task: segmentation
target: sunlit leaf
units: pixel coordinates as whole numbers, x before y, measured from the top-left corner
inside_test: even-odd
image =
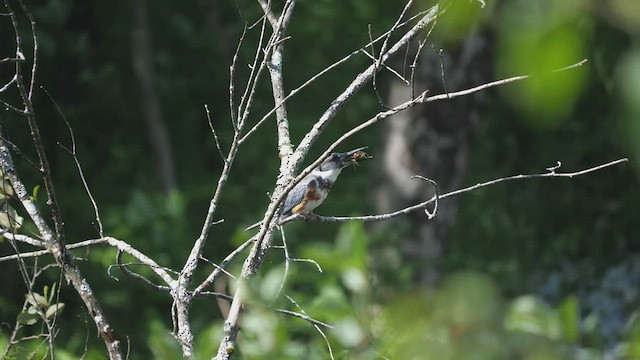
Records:
[[[46,318],[49,318],[53,316],[61,313],[64,308],[65,304],[63,303],[58,303],[48,307],[45,314]]]
[[[26,300],[32,305],[37,307],[40,306],[44,307],[48,306],[48,302],[46,298],[38,293],[34,292],[26,294],[25,293]]]
[[[0,212],[0,225],[5,228],[10,229],[14,231],[20,228],[24,219],[20,216],[18,214],[14,208],[10,206],[5,203]]]
[[[545,303],[539,299],[531,295],[527,295],[514,299],[505,318],[505,330],[518,331],[543,336],[553,340],[559,340],[561,333],[561,327],[558,314]]]
[[[40,187],[40,185],[36,185],[33,189],[32,193],[32,197],[35,202],[37,199]]]
[[[5,180],[1,180],[0,183],[0,194],[1,194],[7,197],[11,197],[14,195],[14,191],[9,181]]]

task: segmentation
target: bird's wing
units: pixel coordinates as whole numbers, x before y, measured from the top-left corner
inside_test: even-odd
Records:
[[[306,177],[296,185],[289,193],[286,199],[282,208],[281,216],[283,217],[292,215],[293,208],[302,202],[304,198],[308,185],[308,178]]]

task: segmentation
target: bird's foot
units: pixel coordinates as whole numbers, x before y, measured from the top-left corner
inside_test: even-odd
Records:
[[[312,221],[316,220],[320,218],[320,216],[312,212],[311,212],[307,214],[300,214],[303,220],[308,221]]]

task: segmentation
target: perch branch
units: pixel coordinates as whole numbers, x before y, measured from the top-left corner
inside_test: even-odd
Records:
[[[560,166],[549,168],[547,173],[529,174],[522,174],[504,177],[480,183],[460,189],[442,194],[437,197],[435,195],[431,198],[421,203],[390,213],[376,215],[358,216],[348,216],[328,217],[316,215],[314,216],[304,216],[298,215],[289,217],[281,222],[283,224],[298,219],[302,219],[307,221],[324,222],[340,222],[351,221],[376,222],[386,220],[410,213],[414,211],[426,209],[429,204],[433,203],[438,199],[443,199],[500,183],[510,181],[538,178],[559,177],[559,178],[566,177],[571,178],[587,174],[620,164],[629,160],[627,158],[623,158],[578,171],[562,173],[556,171]]]

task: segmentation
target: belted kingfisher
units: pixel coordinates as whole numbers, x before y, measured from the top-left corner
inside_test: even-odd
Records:
[[[328,195],[331,188],[344,168],[352,164],[357,165],[357,161],[370,158],[372,157],[362,151],[368,147],[363,147],[342,153],[333,153],[329,156],[298,183],[289,193],[281,208],[280,219],[283,219],[294,214],[309,214],[316,208],[321,205]],[[249,226],[246,230],[250,230],[259,226],[261,222]]]

